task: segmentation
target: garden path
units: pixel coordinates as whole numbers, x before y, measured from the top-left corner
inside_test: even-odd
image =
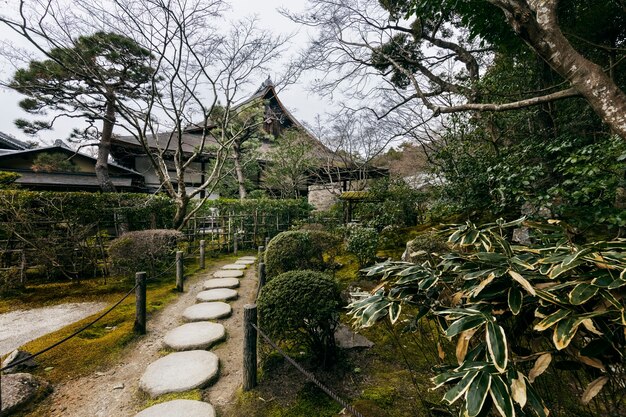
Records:
[[[0,314],[0,356],[7,354],[28,342],[55,331],[94,314],[104,309],[108,303],[98,302],[85,302],[83,303],[66,303],[48,307],[44,307],[25,310],[18,310]]]
[[[185,292],[159,312],[150,317],[147,323],[147,334],[138,338],[126,347],[120,359],[114,366],[68,382],[55,387],[54,392],[46,401],[51,401],[49,417],[107,417],[114,416],[119,417],[134,416],[145,404],[146,396],[140,393],[139,381],[147,366],[162,356],[163,338],[167,332],[181,324],[184,310],[195,303],[197,293],[201,291],[205,280],[227,263],[223,261],[213,265],[204,273],[196,274],[185,282]],[[233,315],[223,322],[228,331],[228,340],[214,351],[220,356],[220,380],[209,389],[206,400],[222,400],[231,398],[241,378],[234,383],[238,368],[242,367],[241,344],[243,330],[241,326],[241,312],[243,304],[251,302],[256,294],[256,283],[254,269],[250,267],[241,283],[239,299],[233,303]],[[219,352],[227,346],[226,354]]]

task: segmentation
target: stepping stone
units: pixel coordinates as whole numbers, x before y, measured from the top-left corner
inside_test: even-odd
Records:
[[[217,288],[235,288],[239,286],[239,279],[235,278],[213,278],[215,279],[210,279],[204,282],[203,287],[205,290]]]
[[[236,278],[243,277],[244,275],[244,271],[240,270],[217,270],[213,275],[213,277],[218,278]]]
[[[240,265],[251,265],[255,263],[255,261],[254,260],[244,259],[238,259],[235,263],[235,264]]]
[[[147,367],[140,380],[139,387],[153,398],[167,393],[178,392],[182,392],[206,386],[212,380],[216,377],[219,371],[219,362],[218,358],[214,353],[202,350],[191,350],[193,351],[178,352],[172,353],[155,361]]]
[[[247,260],[256,261],[257,259],[257,257],[253,256],[244,256],[237,259],[240,260]]]
[[[182,351],[202,349],[207,349],[212,345],[217,342],[225,339],[226,334],[224,325],[210,322],[195,322],[182,325],[169,331],[165,336],[163,342],[165,346],[178,351]]]
[[[228,264],[221,267],[222,270],[242,270],[247,268],[247,265],[237,264]]]
[[[216,415],[213,406],[207,403],[200,401],[179,399],[170,401],[155,405],[146,409],[135,415],[135,417],[215,417]]]
[[[201,303],[188,307],[183,313],[183,319],[190,322],[211,320],[226,317],[230,315],[233,310],[229,304],[222,302],[208,302],[206,303]]]
[[[236,290],[230,289],[221,288],[219,289],[215,289],[203,291],[197,294],[196,301],[200,302],[223,301],[237,298],[238,294]]]

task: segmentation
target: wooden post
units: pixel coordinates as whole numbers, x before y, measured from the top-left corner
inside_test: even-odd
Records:
[[[265,247],[263,246],[259,246],[258,249],[258,257],[259,261],[261,260],[264,252]]]
[[[260,292],[261,288],[265,285],[266,279],[266,272],[265,263],[261,261],[258,265],[258,288]]]
[[[200,269],[204,269],[205,267],[205,240],[200,240],[200,244],[199,255],[200,259],[199,260],[199,265]]]
[[[135,277],[136,285],[136,315],[134,325],[134,331],[139,334],[146,334],[146,305],[147,301],[146,290],[146,272],[137,272]]]
[[[237,255],[238,251],[238,233],[236,232],[234,233],[233,234],[233,249],[234,255]]]
[[[183,251],[177,251],[176,254],[176,290],[180,292],[184,292],[184,274],[183,255]]]
[[[244,306],[243,316],[244,332],[243,361],[243,390],[248,391],[254,388],[257,384],[257,331],[251,324],[257,324],[257,308],[255,304],[248,304]]]
[[[265,248],[267,248],[270,240],[269,236],[265,238]]]

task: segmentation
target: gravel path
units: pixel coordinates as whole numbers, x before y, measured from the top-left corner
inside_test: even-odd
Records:
[[[69,303],[48,307],[37,308],[28,310],[21,310],[13,311],[8,313],[0,314],[0,355],[6,354],[28,342],[55,331],[89,316],[93,315],[106,307],[108,303],[98,302],[87,302],[83,303]]]

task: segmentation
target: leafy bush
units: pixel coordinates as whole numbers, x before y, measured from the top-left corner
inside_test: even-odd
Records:
[[[623,404],[615,393],[622,392],[626,376],[622,360],[625,347],[626,317],[623,290],[626,286],[626,239],[579,244],[572,241],[572,229],[555,221],[545,224],[518,221],[507,223],[500,221],[478,228],[470,223],[454,228],[449,238],[457,251],[438,256],[438,263],[413,264],[388,262],[366,269],[368,276],[382,276],[382,284],[375,294],[355,294],[356,300],[351,305],[351,313],[361,326],[369,326],[384,317],[397,324],[403,304],[417,307],[413,322],[427,316],[439,323],[441,332],[450,339],[457,338],[456,363],[442,368],[433,380],[436,386],[448,388],[443,400],[451,404],[462,398],[465,416],[487,415],[490,409],[505,417],[516,415],[546,417],[548,412],[543,403],[554,401],[553,413],[558,413],[561,405],[552,395],[541,397],[539,392],[550,393],[557,389],[566,390],[565,396],[571,397],[574,387],[587,384],[582,396],[582,404],[588,404],[594,396],[604,393],[596,405],[596,412],[605,415],[620,415]],[[532,245],[511,245],[512,230],[523,225],[529,229]],[[552,375],[559,370],[557,387],[552,384],[542,387],[542,374]]]
[[[291,343],[296,347],[303,346],[309,349],[315,358],[323,362],[332,357],[335,347],[334,332],[338,322],[338,310],[340,303],[340,291],[335,281],[329,276],[323,273],[309,270],[287,272],[278,276],[271,281],[262,289],[258,302],[260,326],[272,339],[287,343]]]
[[[172,261],[178,246],[178,243],[183,241],[184,235],[180,232],[175,230],[157,229],[151,230],[129,232],[113,240],[110,245],[109,250],[109,255],[111,259],[112,272],[119,274],[133,274],[139,271],[147,271],[151,276],[155,276],[158,272],[159,268]]]
[[[283,232],[274,237],[269,243],[265,253],[265,261],[268,279],[289,271],[307,269],[319,269],[324,268],[325,264],[323,254],[339,244],[339,239],[330,233],[318,231],[289,231]]]
[[[372,263],[375,260],[378,243],[378,233],[374,228],[355,226],[348,228],[348,233],[346,243],[346,249],[357,257],[358,261],[361,266],[365,266]]]
[[[4,171],[0,171],[0,189],[6,188],[10,188],[14,185],[12,184],[22,176],[19,173]]]

